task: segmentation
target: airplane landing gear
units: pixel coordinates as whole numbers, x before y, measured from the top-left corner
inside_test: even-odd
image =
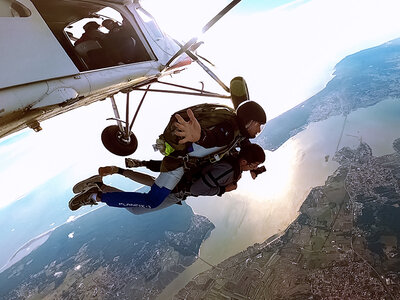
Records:
[[[102,131],[101,138],[103,144],[105,148],[115,155],[123,156],[127,156],[133,154],[136,150],[138,146],[138,141],[136,137],[131,130],[142,104],[149,89],[151,85],[148,85],[147,89],[144,94],[139,104],[135,114],[131,122],[129,122],[129,97],[131,90],[126,90],[126,121],[121,120],[115,100],[113,95],[110,97],[115,118],[110,118],[106,120],[113,120],[117,121],[117,125],[112,125],[107,127]]]
[[[180,94],[207,97],[214,97],[226,99],[231,99],[235,109],[242,102],[248,99],[248,92],[246,83],[242,77],[235,77],[231,82],[231,95],[224,95],[204,90],[204,86],[202,83],[202,88],[198,89],[156,80],[132,88],[132,87],[121,92],[126,93],[126,116],[125,120],[121,120],[115,100],[114,96],[110,96],[111,102],[115,118],[109,118],[106,120],[115,120],[117,125],[108,126],[103,131],[101,137],[104,147],[114,154],[121,156],[127,156],[134,153],[139,145],[136,137],[132,132],[132,127],[145,98],[148,91]],[[129,93],[134,90],[144,92],[143,96],[131,121],[129,119]],[[188,91],[157,89],[150,89],[152,83],[154,82],[166,85],[189,90]],[[223,87],[229,91],[229,88],[223,84]],[[146,89],[142,88],[147,85]],[[223,83],[219,79],[218,82]]]
[[[125,137],[125,133],[120,131],[119,125],[112,125],[107,127],[102,131],[101,138],[103,144],[105,148],[114,154],[121,156],[127,156],[135,152],[138,146],[138,142],[136,136],[131,132],[127,140]]]

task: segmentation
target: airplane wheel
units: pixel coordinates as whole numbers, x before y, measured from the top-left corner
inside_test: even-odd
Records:
[[[105,128],[102,132],[101,136],[102,142],[106,149],[112,153],[121,156],[127,156],[132,154],[137,150],[138,142],[136,137],[132,132],[130,136],[130,141],[129,143],[123,139],[123,135],[120,131],[118,125],[112,125]]]

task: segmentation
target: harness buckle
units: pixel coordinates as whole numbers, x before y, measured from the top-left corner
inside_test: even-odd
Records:
[[[220,161],[222,157],[218,154],[214,154],[216,155],[211,156],[209,160],[210,160],[211,163],[214,163],[219,161],[219,159]]]
[[[184,156],[182,156],[182,159],[184,170],[189,170],[193,164],[193,158],[189,157],[189,155],[187,154]]]

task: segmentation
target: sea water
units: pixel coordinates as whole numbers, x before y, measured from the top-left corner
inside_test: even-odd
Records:
[[[200,249],[200,257],[210,264],[215,265],[256,243],[261,243],[274,234],[284,231],[289,224],[297,217],[299,208],[312,188],[317,186],[324,185],[325,181],[340,165],[332,159],[337,149],[347,146],[355,148],[362,141],[370,145],[375,156],[379,156],[395,152],[391,146],[395,139],[400,137],[400,99],[391,98],[380,102],[374,106],[359,109],[346,116],[335,116],[323,121],[309,124],[306,129],[290,139],[278,149],[273,152],[266,151],[266,164],[267,172],[262,174],[254,181],[248,173],[244,173],[236,191],[226,194],[222,197],[201,197],[188,199],[188,203],[193,209],[195,213],[208,217],[216,227]],[[165,288],[159,299],[170,299],[196,275],[210,268],[207,264],[198,259]]]

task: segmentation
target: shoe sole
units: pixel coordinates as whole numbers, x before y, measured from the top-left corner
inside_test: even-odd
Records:
[[[82,203],[85,202],[80,199],[84,198],[88,198],[91,194],[96,193],[100,190],[99,189],[97,186],[93,186],[79,194],[74,196],[69,202],[68,207],[69,205],[70,210],[74,211],[85,205],[90,205],[88,204]],[[78,202],[76,203],[73,202]]]
[[[76,194],[78,194],[82,192],[86,189],[91,185],[102,182],[102,177],[99,175],[95,175],[77,183],[73,188],[73,192]]]

